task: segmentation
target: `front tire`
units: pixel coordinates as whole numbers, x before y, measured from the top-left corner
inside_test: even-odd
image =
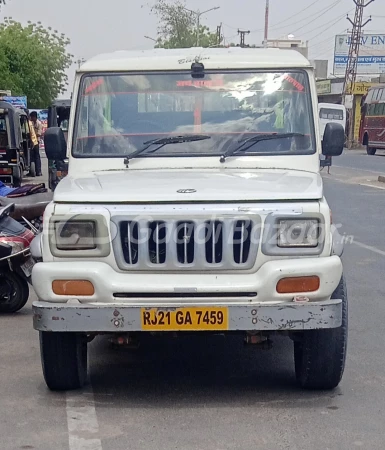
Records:
[[[16,273],[10,271],[0,275],[1,290],[0,305],[0,313],[14,313],[20,310],[24,307],[28,300],[29,296],[29,286],[26,280]]]
[[[61,391],[78,389],[84,386],[87,381],[87,340],[85,335],[78,333],[40,332],[40,345],[42,365],[45,381],[49,389],[55,391]]]
[[[376,154],[377,149],[372,147],[369,147],[369,145],[367,145],[367,154],[372,156]]]
[[[346,284],[344,277],[342,277],[340,282],[332,297],[334,299],[342,299],[342,326],[334,329],[316,330],[305,331],[301,340],[294,343],[294,348],[295,368],[297,380],[301,387],[305,389],[315,389],[330,390],[336,388],[340,382],[342,378],[345,366],[347,345],[348,325],[348,304]]]
[[[31,162],[30,166],[29,175],[31,177],[36,177],[36,167],[35,162]]]

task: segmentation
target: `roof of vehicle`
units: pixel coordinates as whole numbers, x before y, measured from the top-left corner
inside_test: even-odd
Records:
[[[319,108],[330,108],[335,109],[344,110],[347,108],[344,105],[331,103],[319,103]]]
[[[57,107],[70,107],[72,102],[72,100],[70,99],[59,99],[54,101],[52,106]]]
[[[6,109],[13,112],[15,114],[22,115],[26,115],[26,113],[24,109],[13,106],[12,104],[4,101],[0,101],[0,110],[2,110],[2,111]]]
[[[206,69],[279,69],[308,68],[312,67],[310,62],[296,50],[265,49],[257,48],[200,48],[178,49],[156,49],[140,51],[119,51],[112,53],[99,55],[89,60],[80,67],[79,72],[128,71],[187,70],[191,68],[191,64],[196,61],[203,63]]]

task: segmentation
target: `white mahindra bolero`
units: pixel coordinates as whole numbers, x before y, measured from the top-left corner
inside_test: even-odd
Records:
[[[336,123],[327,124],[321,145],[315,80],[310,63],[296,51],[257,49],[191,49],[115,53],[91,59],[78,70],[75,85],[67,145],[61,128],[49,128],[44,139],[49,160],[69,159],[69,175],[60,182],[44,215],[44,232],[33,242],[33,255],[38,262],[33,269],[33,284],[39,300],[33,304],[35,330],[39,330],[44,377],[49,388],[57,391],[82,387],[87,379],[87,343],[97,334],[110,334],[121,343],[145,333],[176,332],[241,333],[250,344],[265,345],[273,334],[285,335],[293,340],[296,376],[301,387],[313,389],[333,389],[339,384],[344,370],[347,340],[347,295],[341,260],[342,243],[332,224],[330,209],[324,197],[320,168],[320,154],[336,156],[343,152],[344,128]]]

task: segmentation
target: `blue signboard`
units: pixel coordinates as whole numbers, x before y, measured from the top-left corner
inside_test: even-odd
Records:
[[[6,102],[10,103],[11,104],[15,107],[20,108],[27,108],[27,97],[25,96],[21,96],[17,97],[13,96],[3,96],[1,99]]]

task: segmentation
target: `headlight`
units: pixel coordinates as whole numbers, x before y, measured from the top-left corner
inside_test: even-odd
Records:
[[[319,221],[315,219],[313,220],[279,220],[278,239],[278,247],[285,248],[314,248],[318,246],[319,236]]]
[[[12,255],[18,253],[22,252],[25,248],[25,246],[23,242],[11,241],[7,241],[6,244],[12,247]]]
[[[97,248],[96,241],[96,223],[93,221],[83,221],[71,220],[66,222],[55,222],[54,226],[55,228],[55,232],[56,246],[58,250],[66,251],[77,250],[92,250]]]

